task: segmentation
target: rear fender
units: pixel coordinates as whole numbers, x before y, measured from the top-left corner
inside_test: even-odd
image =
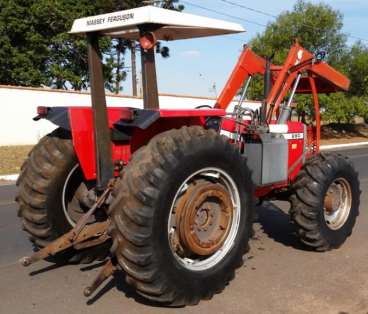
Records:
[[[200,125],[205,127],[207,118],[216,116],[220,117],[224,115],[225,111],[216,109],[198,110],[144,110],[128,108],[116,108],[108,107],[108,114],[109,126],[112,132],[111,142],[112,148],[112,156],[114,164],[126,165],[129,161],[132,154],[143,145],[147,144],[151,138],[158,134],[167,130],[184,126]],[[71,107],[67,110],[74,148],[85,177],[88,180],[94,180],[96,177],[94,135],[93,122],[93,113],[91,108],[87,107]],[[116,171],[115,175],[119,175]]]

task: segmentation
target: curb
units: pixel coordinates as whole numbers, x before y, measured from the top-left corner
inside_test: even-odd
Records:
[[[320,147],[320,150],[329,150],[339,148],[345,148],[363,146],[367,146],[368,144],[368,142],[358,142],[356,143],[341,144],[331,145],[324,145]],[[20,174],[10,174],[8,175],[0,175],[0,180],[12,181],[16,181],[19,175]]]
[[[11,181],[16,181],[18,178],[19,174],[10,174],[8,175],[0,175],[0,180]]]
[[[368,142],[358,142],[356,143],[339,144],[331,145],[324,145],[320,147],[320,150],[327,150],[339,148],[347,148],[351,147],[364,146],[368,145]]]

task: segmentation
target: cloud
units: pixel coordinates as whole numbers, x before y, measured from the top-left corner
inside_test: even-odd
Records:
[[[200,51],[196,50],[188,50],[181,52],[181,54],[180,55],[184,57],[191,58],[197,58],[201,56],[201,55]]]

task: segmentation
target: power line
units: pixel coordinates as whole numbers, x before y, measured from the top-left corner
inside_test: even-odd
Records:
[[[236,2],[228,0],[218,0],[220,1],[227,4],[238,7],[244,9],[260,14],[277,19],[277,16],[261,10],[252,8]],[[362,41],[364,41],[368,42],[368,39],[363,38],[358,36],[347,34],[345,35],[348,37]],[[309,24],[303,23],[302,24],[302,25],[313,30],[319,29],[318,28],[318,26],[314,26]]]
[[[266,27],[267,25],[256,22],[251,20],[245,19],[241,17],[233,15],[232,15],[222,12],[212,9],[196,4],[192,3],[187,1],[181,0],[182,3],[204,10],[221,15],[234,19],[240,20],[244,22],[256,25],[262,27]]]
[[[237,6],[250,11],[266,16],[274,18],[277,18],[277,16],[273,14],[269,13],[256,9],[240,4],[232,1],[226,0],[219,0],[221,1],[228,4],[235,6]]]
[[[348,37],[362,41],[364,41],[368,42],[368,39],[363,38],[356,36],[348,34],[347,33],[347,37]]]
[[[189,2],[190,1],[181,0],[181,2],[193,7],[195,7],[204,10],[214,13],[218,14],[234,19],[238,19],[243,21],[249,23],[255,24],[263,27],[265,25],[260,24],[256,22],[241,18],[242,17],[239,17],[231,15],[215,10],[199,5]],[[226,37],[223,38],[225,39],[240,42],[244,43],[244,40],[236,38]]]
[[[192,3],[188,1],[183,0],[180,2],[182,2],[193,7],[194,7],[214,13],[234,19],[235,19],[262,27],[268,27],[266,26],[268,25],[257,22],[251,20],[245,19],[241,17],[229,14],[216,10]],[[245,6],[235,2],[227,0],[219,0],[230,5],[236,6],[254,12],[267,16],[277,19],[277,16],[260,10]],[[347,34],[346,35],[347,37],[359,40],[368,42],[368,39],[363,38],[358,36]],[[319,29],[318,28],[318,26],[314,26],[309,24],[302,23],[302,25],[313,30]],[[236,40],[238,39],[234,39],[232,40]]]

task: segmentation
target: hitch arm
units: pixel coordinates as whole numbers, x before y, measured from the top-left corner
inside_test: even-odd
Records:
[[[59,252],[79,244],[80,245],[84,244],[84,247],[88,247],[88,241],[86,240],[93,238],[93,245],[105,242],[109,237],[107,233],[107,229],[110,221],[104,221],[104,222],[88,225],[83,228],[76,238],[75,235],[74,228],[67,233],[60,237],[50,244],[28,257],[24,257],[20,259],[20,263],[24,266],[28,266],[38,261],[54,255]]]
[[[113,263],[111,259],[108,260],[108,261],[101,270],[90,286],[86,287],[83,293],[85,297],[87,297],[91,296],[93,292],[95,292],[100,285],[111,276],[112,276],[116,269],[116,267]]]
[[[97,222],[93,224],[87,225],[87,223],[92,214],[105,203],[114,185],[114,180],[112,180],[108,183],[108,187],[96,201],[94,205],[83,215],[74,228],[45,247],[28,257],[23,257],[19,262],[24,266],[28,266],[38,261],[54,255],[68,248],[73,247],[77,250],[97,245],[104,242],[110,238],[107,232],[109,224],[109,220],[102,222]]]

